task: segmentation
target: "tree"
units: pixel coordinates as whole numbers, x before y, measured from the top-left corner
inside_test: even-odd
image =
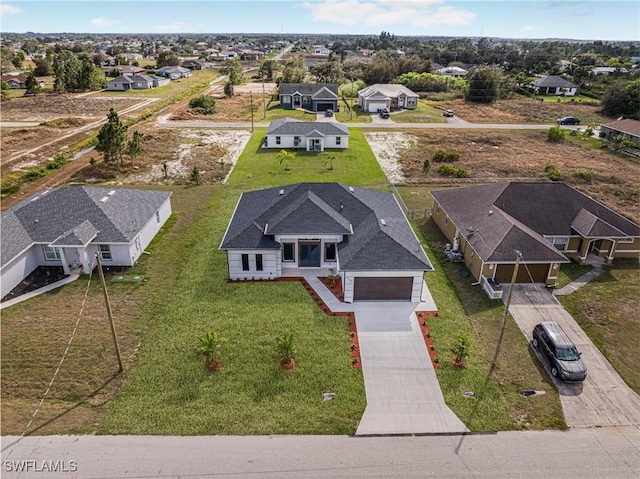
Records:
[[[165,66],[177,66],[181,63],[176,53],[171,51],[163,51],[158,54],[157,63],[157,68],[161,68]]]
[[[267,59],[262,62],[259,69],[258,74],[258,78],[270,82],[274,80],[274,75],[278,73],[282,68],[280,63],[276,60],[271,59]]]
[[[279,160],[279,164],[283,164],[284,162],[284,168],[285,172],[290,170],[289,166],[289,162],[294,159],[295,159],[295,153],[291,153],[283,149],[276,155],[276,159]]]
[[[9,99],[9,92],[10,88],[7,82],[3,80],[1,81],[0,82],[0,100],[4,101],[5,100]]]
[[[399,58],[396,52],[389,50],[382,50],[375,54],[368,66],[365,67],[363,76],[363,80],[369,85],[379,83],[391,83],[392,80],[398,76],[399,72],[398,60]]]
[[[301,55],[295,55],[286,62],[281,79],[281,83],[303,83],[307,73],[305,64],[304,59]]]
[[[102,153],[104,161],[108,163],[114,161],[120,170],[122,162],[122,157],[125,152],[126,146],[126,135],[128,127],[121,122],[116,111],[112,107],[107,116],[108,120],[97,135],[98,143],[95,148],[98,152]]]
[[[83,60],[79,76],[76,80],[76,84],[74,89],[81,90],[98,90],[104,88],[106,83],[106,79],[100,68],[96,67],[88,58]]]
[[[459,331],[454,341],[451,343],[450,350],[454,355],[452,362],[455,368],[465,368],[467,364],[466,363],[469,355],[469,351],[471,346],[471,342],[468,333],[463,331]]]
[[[189,106],[197,112],[206,115],[216,113],[216,101],[212,97],[201,95],[190,100]]]
[[[228,76],[228,81],[233,85],[238,85],[242,84],[243,80],[243,69],[240,61],[236,58],[233,59],[229,59],[225,61],[220,69],[221,74]]]
[[[335,61],[331,61],[329,62],[319,63],[312,68],[311,73],[315,76],[318,83],[337,83],[339,79],[343,77],[343,73],[342,68],[340,63]]]
[[[625,113],[627,97],[627,90],[624,84],[618,81],[606,89],[601,100],[602,113],[611,116],[621,115]]]
[[[502,74],[499,69],[492,67],[475,68],[466,76],[469,83],[468,92],[466,96],[466,100],[471,102],[486,103],[491,103],[497,100],[500,96],[500,87],[502,83]]]
[[[12,64],[18,69],[22,69],[22,66],[24,61],[26,57],[24,52],[21,50],[17,50],[14,54],[12,61]]]
[[[39,83],[32,72],[30,72],[27,77],[25,81],[26,92],[30,94],[37,94],[40,90],[40,85]]]
[[[64,92],[71,91],[76,89],[82,66],[82,64],[73,52],[68,50],[64,50],[54,56],[53,62],[54,88],[55,92]]]
[[[196,166],[194,166],[191,172],[190,178],[192,182],[193,182],[197,185],[199,185],[200,184],[201,176],[200,172]]]
[[[34,60],[35,65],[34,72],[35,76],[48,76],[52,74],[53,70],[51,61],[48,57],[36,56]]]
[[[126,153],[130,158],[132,164],[137,156],[139,155],[142,149],[142,144],[144,141],[144,134],[136,130],[134,131],[131,139],[127,142],[126,149]]]
[[[559,126],[555,125],[557,126],[553,126],[548,129],[547,137],[548,141],[553,142],[562,142],[565,138],[565,130],[562,130]]]
[[[230,97],[234,96],[234,84],[229,81],[225,83],[224,89],[224,93],[226,97]]]

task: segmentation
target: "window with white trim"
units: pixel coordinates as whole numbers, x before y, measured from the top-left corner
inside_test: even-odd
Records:
[[[448,225],[449,220],[448,216],[445,216],[444,223],[446,225]]]
[[[324,247],[325,245],[324,253],[325,259],[324,257],[325,262],[335,262],[336,260],[336,244],[334,243],[325,243]]]
[[[159,211],[156,211],[155,215],[156,217],[157,224],[160,224],[161,220],[160,219],[160,215]]]
[[[281,137],[279,136],[277,136],[275,137],[276,145],[280,145],[281,143]]]
[[[342,137],[338,136],[336,138],[336,145],[341,145],[341,138]]]
[[[283,243],[283,257],[282,261],[287,262],[295,262],[295,244],[293,243]]]
[[[243,254],[241,255],[242,265],[242,270],[244,271],[248,271],[250,270],[249,261],[249,255],[247,254]]]
[[[632,243],[634,242],[634,238],[632,237],[624,237],[618,239],[618,243]]]
[[[111,252],[110,245],[104,244],[99,244],[98,247],[100,255],[101,260],[106,261],[110,261],[112,260],[112,256]]]
[[[568,237],[563,237],[557,236],[559,237],[548,237],[546,238],[548,242],[552,244],[554,247],[560,251],[565,251],[567,247],[568,243]]]
[[[46,260],[50,261],[61,260],[60,251],[58,248],[47,246],[49,245],[42,245],[43,249],[43,252]]]
[[[263,255],[261,254],[257,254],[255,255],[256,267],[256,271],[263,271]]]

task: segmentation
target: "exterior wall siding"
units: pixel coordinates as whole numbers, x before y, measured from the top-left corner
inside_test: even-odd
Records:
[[[278,271],[277,250],[234,250],[228,252],[229,277],[232,279],[249,280],[254,279],[272,279],[278,277],[277,271]],[[249,254],[249,271],[243,271],[242,266],[242,254]],[[256,266],[256,254],[261,254],[263,259],[263,271],[257,271]]]
[[[307,139],[300,135],[300,141],[297,147],[294,143],[294,135],[267,135],[267,143],[266,148],[283,149],[289,149],[296,148],[307,149]],[[331,148],[344,149],[348,148],[349,140],[349,136],[345,135],[340,135],[341,140],[340,145],[337,145],[337,136],[328,136],[323,139],[324,144],[324,148]],[[280,137],[280,144],[277,143],[276,136]]]
[[[7,294],[14,288],[27,276],[40,265],[40,259],[37,253],[39,249],[42,252],[40,245],[34,245],[10,263],[4,266],[0,273],[1,278],[0,285],[0,299]],[[39,255],[43,258],[43,254]]]

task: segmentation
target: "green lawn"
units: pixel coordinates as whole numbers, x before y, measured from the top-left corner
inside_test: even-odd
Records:
[[[561,288],[576,280],[576,279],[593,269],[593,266],[589,265],[580,265],[576,263],[567,263],[561,265],[559,270],[557,282],[556,287]]]
[[[266,132],[266,129],[257,129],[239,159],[229,180],[229,185],[241,187],[248,190],[277,186],[301,182],[339,182],[355,185],[366,185],[386,188],[387,183],[385,175],[375,158],[361,131],[350,128],[349,148],[343,150],[333,149],[320,153],[289,150],[296,155],[295,159],[289,162],[289,170],[285,170],[284,164],[280,164],[276,158],[280,150],[260,148]],[[333,169],[329,169],[328,157],[333,157],[331,164]]]
[[[616,260],[611,267],[605,267],[604,273],[575,292],[570,295],[558,297],[562,304],[611,363],[628,385],[636,392],[640,394],[640,356],[637,351],[638,338],[640,338],[640,321],[638,321],[638,312],[640,308],[640,272],[638,261],[633,259]]]
[[[263,114],[260,111],[260,120],[258,121],[268,122],[285,117],[288,117],[303,121],[310,121],[308,122],[316,121],[318,115],[314,112],[310,112],[300,109],[285,109],[281,108],[279,103],[277,102],[269,107],[266,113],[266,119],[262,119]]]
[[[432,103],[425,100],[419,100],[418,108],[411,110],[405,110],[399,113],[392,113],[391,118],[394,122],[403,123],[445,123],[446,121],[442,115],[442,110],[434,108],[431,104]]]
[[[190,77],[172,81],[168,84],[160,87],[141,90],[129,90],[121,92],[104,90],[93,94],[93,96],[100,96],[113,97],[121,96],[147,98],[162,98],[166,99],[184,94],[196,89],[206,87],[208,83],[219,76],[219,72],[216,70],[205,70],[193,71]]]
[[[429,319],[429,325],[442,367],[436,371],[447,404],[472,431],[479,432],[520,429],[566,428],[557,391],[535,357],[514,320],[509,315],[496,370],[492,378],[487,376],[495,349],[504,308],[502,301],[489,299],[479,286],[470,284],[476,280],[470,276],[462,279],[458,273],[461,267],[459,263],[449,263],[444,254],[446,239],[431,219],[416,221],[415,226],[429,256],[434,263],[435,271],[425,274],[425,280],[439,309],[439,317]],[[471,336],[472,348],[467,369],[461,370],[451,366],[449,347],[459,331],[466,331]],[[519,393],[526,389],[545,390],[547,394],[526,398]],[[463,395],[464,391],[473,391],[476,395],[473,400]]]
[[[589,97],[582,95],[569,96],[567,97],[552,95],[536,95],[535,99],[549,103],[571,103],[594,104],[600,104],[599,100]]]

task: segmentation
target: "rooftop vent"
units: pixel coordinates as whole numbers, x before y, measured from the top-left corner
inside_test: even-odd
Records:
[[[380,222],[382,225],[383,226],[387,226],[387,224],[385,220],[386,219],[381,218],[380,221]]]
[[[100,202],[105,203],[107,202],[109,198],[106,195],[104,198],[103,196],[100,200]]]
[[[108,193],[109,196],[113,196],[116,192],[116,190],[110,190]]]
[[[280,189],[282,190],[279,190],[279,195],[284,195],[284,189]]]
[[[354,194],[352,193],[354,193],[354,188],[350,186],[349,189],[350,193]]]
[[[494,212],[494,211],[490,209],[489,212],[489,216],[491,216]]]

